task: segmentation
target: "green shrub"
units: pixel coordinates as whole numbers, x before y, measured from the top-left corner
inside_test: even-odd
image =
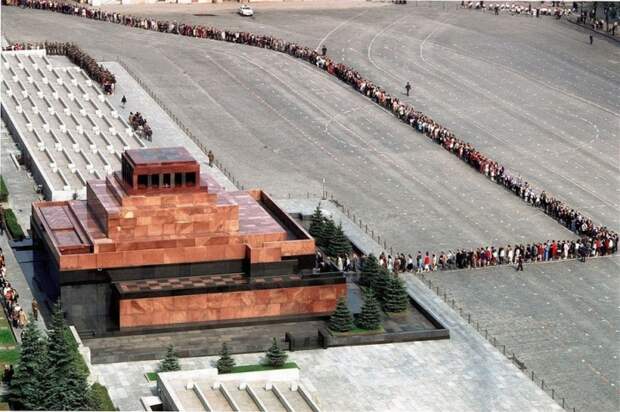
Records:
[[[8,199],[8,194],[9,196],[8,190],[5,184],[3,177],[0,174],[0,202],[6,202]]]
[[[116,409],[109,395],[108,391],[106,387],[96,382],[91,386],[90,391],[91,402],[90,406],[92,410],[101,411],[115,411]]]
[[[11,209],[4,209],[4,218],[7,230],[9,231],[12,237],[17,240],[22,240],[24,237],[24,233],[21,227],[18,222],[16,217],[14,213]]]
[[[88,376],[90,373],[89,369],[84,359],[80,353],[79,354],[78,345],[70,329],[67,327],[65,330],[65,336],[68,346],[73,354],[75,367],[78,370],[86,376]]]

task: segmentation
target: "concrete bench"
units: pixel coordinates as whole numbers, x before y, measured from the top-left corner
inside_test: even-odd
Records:
[[[60,169],[57,169],[56,172],[59,176],[64,186],[63,185],[63,190],[67,191],[71,191],[71,186],[68,180],[64,174]]]
[[[94,170],[94,166],[92,162],[89,158],[84,151],[80,150],[79,154],[83,160],[86,165],[87,171],[91,174],[92,174]]]
[[[43,91],[40,87],[37,81],[33,85],[36,91],[37,95],[38,98],[42,99],[44,96]]]
[[[44,150],[43,150],[48,160],[50,168],[51,168],[53,172],[56,172],[57,166],[57,165],[56,161],[54,157],[47,147],[45,147]]]
[[[71,131],[69,130],[68,129],[66,134],[71,142],[74,152],[80,152],[80,146],[78,141]]]
[[[56,132],[52,129],[50,129],[49,132],[54,142],[56,151],[61,151],[63,150],[63,146],[61,141],[59,137],[57,136]]]
[[[86,132],[84,132],[83,135],[88,143],[92,152],[94,153],[97,152],[97,146],[95,142],[91,136]]]
[[[45,143],[41,137],[39,133],[36,129],[33,129],[33,133],[35,137],[36,143],[37,141],[37,146],[40,151],[42,151],[46,148]]]
[[[28,83],[33,84],[34,82],[33,76],[31,74],[27,69],[27,68],[24,67],[23,70],[26,76]]]
[[[86,185],[86,180],[78,168],[77,170],[76,168],[75,173],[79,180],[82,184],[83,186]]]
[[[11,94],[11,99],[13,102],[15,106],[17,112],[21,114],[23,111],[23,107],[22,109],[21,103],[18,99],[14,94]]]
[[[22,111],[21,113],[24,120],[26,124],[26,129],[27,127],[28,131],[32,131],[33,130],[33,126],[31,121],[25,111]]]

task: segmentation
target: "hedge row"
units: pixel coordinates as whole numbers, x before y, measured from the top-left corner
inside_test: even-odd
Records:
[[[8,190],[6,186],[2,176],[0,174],[0,202],[6,202],[8,199]]]
[[[107,388],[96,381],[91,387],[91,391],[92,407],[99,411],[113,411],[117,410],[114,405],[109,395]]]
[[[24,236],[24,232],[18,222],[16,217],[14,213],[11,209],[4,209],[4,219],[7,229],[11,235],[13,239],[18,240],[23,240]]]

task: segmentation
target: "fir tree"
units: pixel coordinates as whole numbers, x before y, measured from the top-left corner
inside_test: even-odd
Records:
[[[377,298],[382,305],[385,303],[386,293],[389,286],[390,282],[391,275],[385,267],[379,267],[379,272],[373,284],[371,284],[371,287],[375,292]]]
[[[381,326],[381,309],[378,301],[375,296],[375,295],[371,288],[364,296],[364,303],[360,314],[356,321],[356,326],[362,329],[371,330],[378,330]]]
[[[409,298],[403,281],[395,275],[394,277],[390,277],[388,286],[384,294],[383,307],[386,312],[397,313],[407,310]]]
[[[316,208],[311,218],[311,222],[309,227],[309,231],[310,235],[314,237],[316,241],[318,246],[323,246],[320,243],[320,236],[322,232],[325,221],[324,217],[320,208],[320,202]]]
[[[371,253],[365,260],[362,269],[359,282],[362,286],[373,287],[379,274],[380,267],[377,258]]]
[[[218,360],[216,365],[219,373],[228,373],[232,372],[233,368],[235,365],[235,360],[230,356],[228,348],[225,342],[222,345],[222,349],[220,355],[222,356]]]
[[[345,235],[342,228],[342,224],[340,223],[335,229],[334,234],[330,241],[328,245],[327,252],[329,256],[335,257],[340,256],[344,256],[350,254],[352,250],[351,244],[349,240]]]
[[[164,358],[160,363],[159,372],[177,371],[181,369],[179,362],[178,357],[174,349],[173,345],[168,345],[166,354]]]
[[[274,336],[273,342],[266,354],[266,361],[267,365],[274,367],[282,367],[285,363],[288,356],[285,352],[281,350]]]
[[[49,378],[44,381],[43,385],[46,398],[45,408],[49,410],[88,410],[90,398],[89,387],[86,380],[87,376],[83,371],[76,367],[76,355],[74,350],[67,338],[66,327],[60,303],[58,301],[54,307],[51,326],[48,339],[48,360]]]
[[[15,374],[11,382],[10,395],[10,401],[14,409],[37,410],[45,409],[45,402],[46,396],[42,383],[47,379],[46,374],[48,369],[46,341],[35,322],[29,322],[23,332],[21,345],[20,358],[15,371]]]
[[[319,236],[320,241],[319,245],[327,252],[329,251],[330,244],[335,234],[336,228],[334,221],[330,218],[326,218],[322,228],[322,230]]]
[[[350,331],[353,327],[353,319],[351,314],[348,308],[345,298],[340,298],[337,304],[335,311],[330,318],[328,328],[336,332],[346,332]]]

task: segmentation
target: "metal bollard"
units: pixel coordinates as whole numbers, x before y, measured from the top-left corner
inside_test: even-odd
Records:
[[[562,408],[565,408],[565,398],[562,398]]]
[[[488,331],[489,330],[485,329],[485,339],[488,339]]]
[[[544,389],[544,379],[542,379],[541,382],[541,389],[545,390]]]
[[[468,317],[468,324],[471,324],[471,315],[469,312]]]
[[[531,373],[531,380],[534,381],[535,379],[535,375],[533,370]]]
[[[554,401],[555,397],[555,389],[552,388],[551,391],[552,398]]]

